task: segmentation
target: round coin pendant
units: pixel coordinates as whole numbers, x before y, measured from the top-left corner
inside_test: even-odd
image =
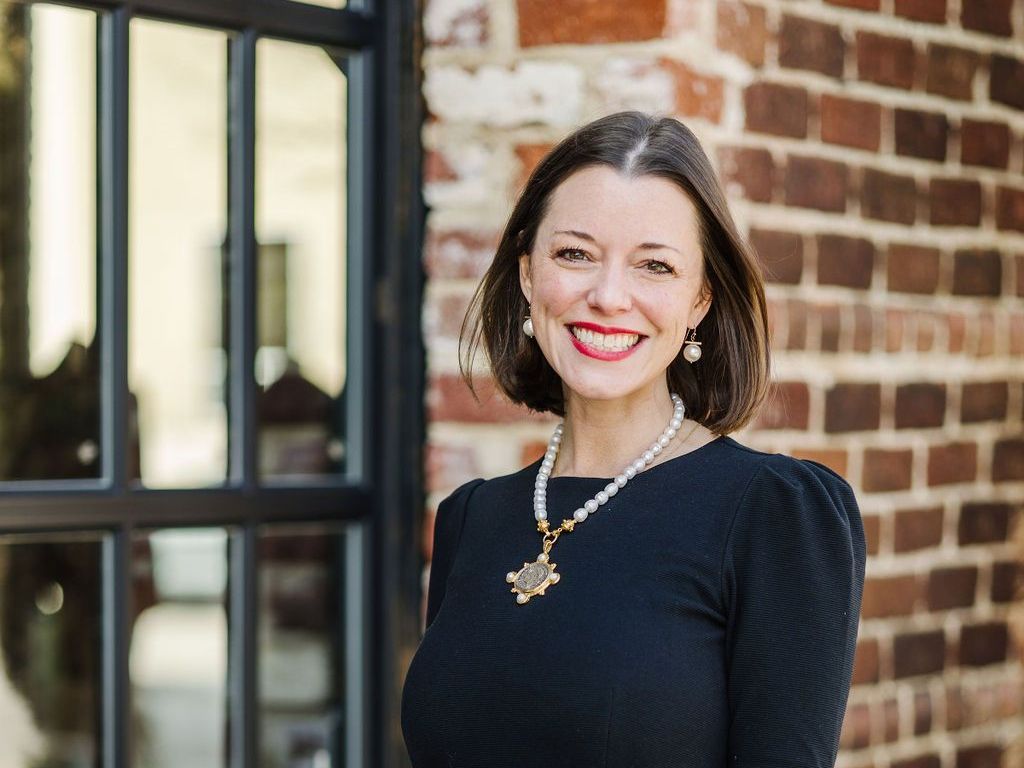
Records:
[[[524,562],[523,567],[518,571],[510,571],[506,576],[506,582],[512,584],[511,592],[516,593],[516,602],[523,605],[534,595],[543,595],[548,586],[557,582],[561,576],[555,572],[556,563],[549,562],[547,555],[542,553],[538,557],[536,561],[530,563]]]

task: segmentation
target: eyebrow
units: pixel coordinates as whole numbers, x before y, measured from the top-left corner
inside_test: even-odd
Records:
[[[581,231],[573,230],[556,230],[553,234],[569,234],[596,244],[596,240],[589,234]],[[651,242],[640,243],[639,248],[647,250],[666,249],[674,251],[681,254],[681,251],[673,247],[664,244]]]

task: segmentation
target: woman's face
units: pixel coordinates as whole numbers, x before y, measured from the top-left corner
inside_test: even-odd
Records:
[[[650,175],[629,179],[608,166],[591,166],[573,173],[553,191],[548,211],[539,225],[532,253],[520,256],[520,283],[531,309],[536,342],[568,391],[588,399],[614,399],[653,391],[665,385],[665,371],[679,353],[688,327],[697,327],[710,306],[710,296],[702,297],[703,267],[697,211],[687,195],[671,181]]]

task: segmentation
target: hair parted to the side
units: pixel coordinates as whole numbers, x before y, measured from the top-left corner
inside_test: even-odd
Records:
[[[694,134],[678,120],[628,110],[606,116],[580,127],[551,150],[533,170],[507,221],[493,260],[473,296],[461,328],[459,344],[460,372],[476,399],[471,369],[482,340],[496,384],[513,401],[536,411],[565,415],[562,382],[535,342],[521,331],[529,308],[519,282],[519,255],[533,251],[537,229],[547,210],[553,192],[570,174],[587,167],[604,164],[630,177],[650,175],[674,182],[686,193],[698,211],[706,290],[712,294],[710,309],[696,330],[703,354],[695,364],[686,361],[680,352],[667,370],[668,388],[680,394],[686,406],[686,415],[717,434],[727,434],[743,427],[755,416],[767,394],[770,382],[770,355],[767,311],[761,267],[746,243],[739,236],[712,165]]]

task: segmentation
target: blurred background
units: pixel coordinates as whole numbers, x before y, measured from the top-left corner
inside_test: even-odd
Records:
[[[462,481],[512,472],[541,455],[554,422],[504,402],[481,367],[482,403],[476,403],[458,378],[457,335],[470,296],[487,266],[512,203],[537,160],[572,128],[607,112],[634,108],[680,118],[699,136],[720,174],[738,225],[761,259],[767,280],[776,385],[760,419],[734,438],[753,447],[822,461],[851,481],[859,500],[870,547],[857,656],[838,765],[844,768],[1024,768],[1024,623],[1020,586],[1024,501],[1024,0],[363,0],[155,0],[52,3],[0,0],[0,768],[95,766],[406,766],[398,721],[398,692],[421,630],[436,505]]]

